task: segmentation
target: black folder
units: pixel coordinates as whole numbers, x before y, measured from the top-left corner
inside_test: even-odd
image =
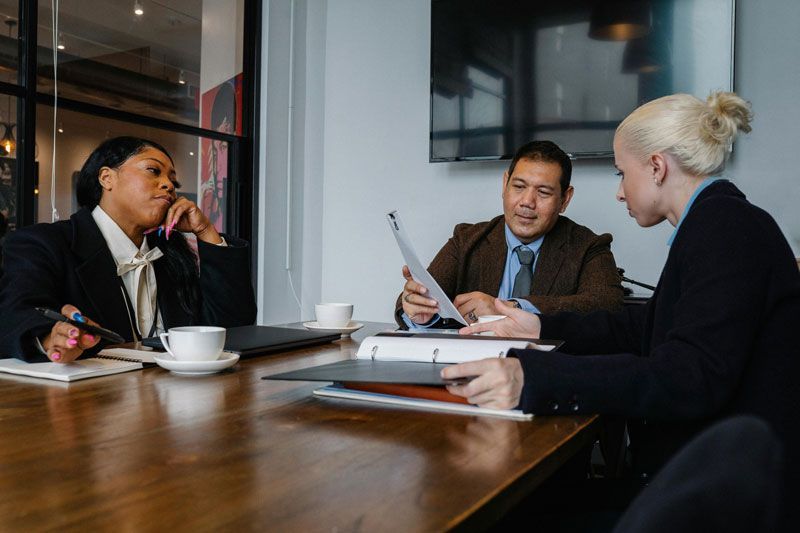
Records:
[[[314,331],[283,327],[250,325],[230,328],[227,329],[224,350],[238,354],[243,358],[288,351],[293,349],[332,342],[341,338],[340,333],[328,331]],[[164,349],[158,336],[142,340],[142,344],[155,348]]]
[[[440,386],[451,383],[461,383],[469,380],[443,380],[440,375],[441,369],[451,365],[446,364],[427,362],[389,361],[375,361],[367,359],[352,359],[263,377],[262,379],[273,380],[339,382],[350,382],[423,385]]]
[[[441,386],[447,384],[468,382],[471,378],[461,378],[454,380],[443,380],[440,375],[441,369],[451,365],[444,363],[437,363],[430,361],[394,361],[366,359],[352,359],[263,377],[262,379],[271,380],[371,383]],[[463,336],[450,334],[420,333],[407,331],[380,332],[373,337],[423,337],[427,339],[463,339],[468,338],[475,342],[504,340],[515,341],[525,340],[534,343],[558,348],[565,343],[559,340],[533,339],[475,335]]]

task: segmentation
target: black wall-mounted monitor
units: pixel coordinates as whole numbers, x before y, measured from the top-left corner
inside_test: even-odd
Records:
[[[704,99],[712,90],[733,90],[733,37],[735,0],[432,0],[430,151],[430,161],[510,159],[517,147],[533,139],[551,139],[574,158],[611,156],[613,135],[618,123],[639,104],[671,93],[686,92]]]

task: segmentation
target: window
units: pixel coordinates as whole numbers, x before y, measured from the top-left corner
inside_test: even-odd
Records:
[[[14,197],[13,210],[16,226],[51,221],[52,202],[63,220],[76,210],[73,179],[88,154],[102,141],[116,135],[135,135],[156,141],[169,150],[174,158],[184,194],[197,202],[220,230],[251,240],[252,201],[255,143],[255,107],[260,1],[251,0],[60,0],[56,25],[53,20],[52,1],[0,1],[0,72],[0,144],[10,135],[14,140],[13,150],[0,159],[9,168],[0,197]]]

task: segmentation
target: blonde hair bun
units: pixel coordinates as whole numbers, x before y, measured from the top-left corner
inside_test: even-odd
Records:
[[[624,119],[617,128],[616,134],[634,154],[642,158],[661,152],[668,153],[675,157],[683,170],[696,176],[706,176],[718,174],[723,171],[734,139],[738,133],[751,131],[750,123],[752,119],[750,104],[732,92],[713,92],[705,102],[689,94],[676,94],[665,96],[643,104]]]
[[[707,109],[700,118],[700,126],[702,134],[708,138],[726,146],[730,145],[738,132],[742,131],[746,133],[751,131],[750,123],[752,119],[752,114],[749,103],[732,92],[714,92],[707,97]]]

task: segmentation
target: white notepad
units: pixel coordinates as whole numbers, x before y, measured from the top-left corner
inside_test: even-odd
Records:
[[[35,363],[29,363],[13,358],[0,359],[0,372],[18,375],[69,382],[78,380],[136,370],[144,367],[141,362],[124,361],[115,359],[95,358],[80,360],[65,364],[49,362]]]
[[[482,415],[520,420],[532,420],[534,415],[524,413],[520,410],[503,410],[486,408],[458,403],[400,396],[355,390],[335,385],[331,385],[314,390],[313,394],[318,396],[380,403],[403,407],[409,407],[418,409],[440,411],[472,415]]]

